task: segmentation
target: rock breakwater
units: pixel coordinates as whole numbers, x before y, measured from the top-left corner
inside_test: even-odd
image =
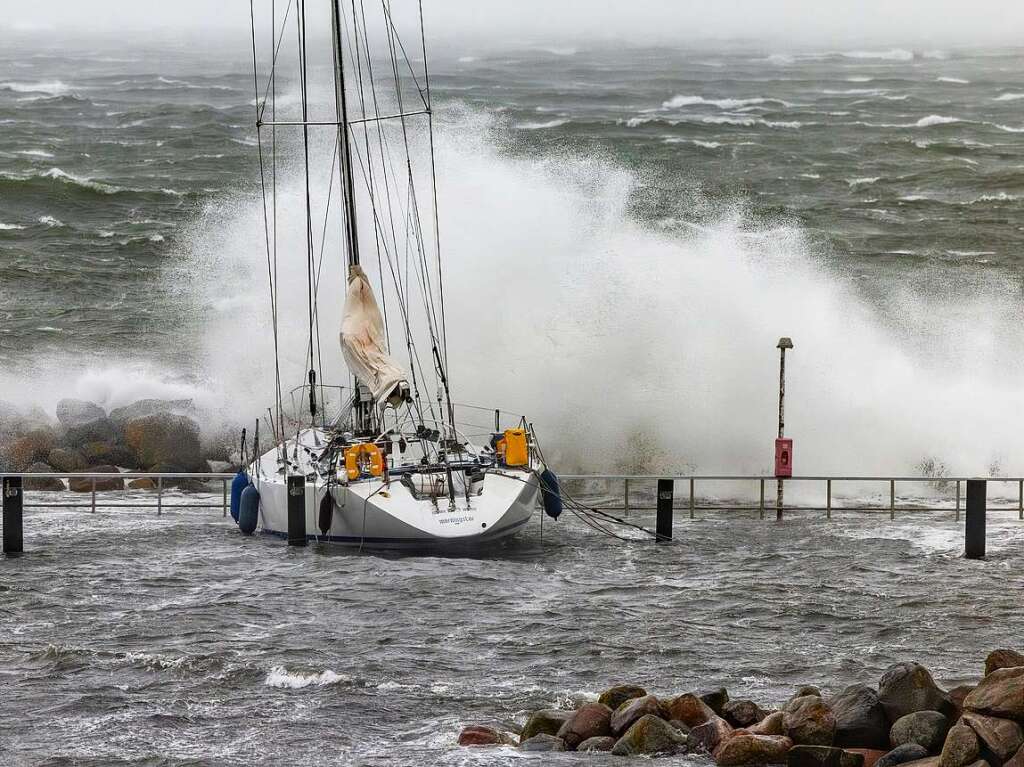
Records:
[[[720,767],[772,764],[806,767],[1024,767],[1024,654],[1003,649],[991,652],[985,660],[984,674],[977,684],[942,690],[925,667],[912,661],[889,666],[875,688],[862,683],[851,684],[828,696],[810,685],[797,689],[791,698],[773,709],[748,699],[731,699],[724,688],[705,693],[690,692],[668,697],[652,694],[642,687],[626,683],[604,691],[596,701],[572,710],[545,709],[533,712],[518,733],[502,727],[477,724],[466,727],[458,738],[461,746],[513,746],[523,751],[605,751],[621,756],[703,755]]]

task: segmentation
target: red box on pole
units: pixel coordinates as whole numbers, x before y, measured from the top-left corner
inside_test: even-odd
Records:
[[[793,473],[792,466],[792,461],[793,441],[789,438],[777,438],[775,444],[775,477],[791,477]]]

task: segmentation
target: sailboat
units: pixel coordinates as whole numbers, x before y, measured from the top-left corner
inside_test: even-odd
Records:
[[[370,547],[476,547],[509,537],[522,529],[543,502],[554,517],[560,509],[555,475],[546,468],[531,422],[495,410],[463,406],[453,402],[449,366],[434,160],[433,113],[421,6],[416,15],[416,51],[403,40],[389,0],[381,0],[379,29],[370,29],[363,0],[318,2],[316,7],[329,7],[335,120],[310,120],[305,0],[290,0],[280,20],[272,7],[273,61],[264,84],[257,67],[257,27],[253,13],[253,67],[275,349],[277,355],[280,305],[277,287],[276,154],[280,130],[299,128],[304,156],[309,338],[303,384],[290,392],[299,407],[286,408],[279,363],[276,367],[276,403],[263,421],[273,436],[272,445],[249,462],[237,513],[244,533],[255,529],[299,543],[313,541]],[[350,381],[334,388],[322,384],[319,318],[320,288],[310,191],[310,132],[317,129],[336,131],[331,188],[337,188],[347,284],[339,340]],[[276,102],[278,58],[286,30],[296,35],[302,119],[278,119]],[[429,161],[425,176],[413,169],[416,151],[409,136],[424,128]],[[371,235],[360,231],[358,206],[369,205],[374,257],[368,265],[361,259]],[[382,308],[372,278],[377,277],[381,298],[391,295],[392,318]],[[387,55],[377,58],[370,51],[372,40],[383,41]],[[426,216],[423,198],[429,198],[433,210]],[[329,193],[324,228],[329,220],[331,197]],[[382,94],[384,83],[391,85],[391,95]]]

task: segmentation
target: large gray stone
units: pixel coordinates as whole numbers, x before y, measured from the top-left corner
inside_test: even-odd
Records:
[[[66,398],[58,402],[56,408],[56,415],[59,422],[66,428],[77,426],[100,419],[105,419],[107,415],[103,408],[91,402],[76,399]]]
[[[198,424],[184,416],[161,413],[131,420],[124,425],[124,440],[138,457],[141,465],[148,469],[159,464],[179,465],[184,471],[201,471],[206,468],[201,453]]]
[[[644,688],[636,685],[616,685],[602,692],[597,701],[615,711],[621,704],[628,700],[645,696],[647,692]]]
[[[1009,649],[998,649],[989,653],[985,662],[985,676],[998,669],[1024,666],[1024,655],[1016,651]]]
[[[653,695],[648,695],[628,700],[622,703],[612,714],[610,722],[612,734],[618,736],[624,732],[635,722],[644,716],[649,714],[660,717],[665,718],[663,709],[657,697]]]
[[[1019,722],[1024,721],[1024,667],[1009,667],[995,670],[986,676],[965,698],[963,705],[965,711],[972,711],[1002,718],[1012,719]]]
[[[137,418],[142,418],[162,413],[193,416],[194,410],[192,400],[188,399],[177,400],[143,399],[134,402],[129,405],[111,410],[109,416],[111,420],[122,425]]]
[[[787,763],[788,767],[863,767],[865,760],[863,754],[846,751],[836,747],[799,745],[794,747],[788,752]]]
[[[617,741],[615,737],[609,736],[598,736],[586,740],[579,744],[576,751],[583,752],[608,752],[612,750]]]
[[[665,754],[676,753],[686,745],[686,736],[661,718],[651,715],[646,715],[634,723],[618,740],[612,750],[612,754],[625,756]]]
[[[792,699],[786,706],[783,725],[785,733],[796,745],[820,745],[829,746],[833,744],[836,725],[836,718],[819,696],[808,695]]]
[[[65,488],[64,484],[60,479],[54,478],[36,478],[26,477],[24,481],[24,490],[47,491],[63,491]],[[53,468],[42,462],[32,464],[27,470],[32,473],[53,473]]]
[[[540,733],[520,743],[519,749],[526,752],[556,752],[565,751],[565,745],[561,738],[545,733]]]
[[[1001,763],[1011,758],[1024,744],[1024,732],[1019,724],[1011,720],[987,716],[973,712],[965,712],[962,718],[963,722],[973,729],[977,735],[982,746],[982,754],[991,762]]]
[[[563,740],[568,750],[575,750],[578,745],[588,738],[611,735],[610,721],[612,712],[609,707],[599,703],[588,703],[580,707],[562,726],[556,735]]]
[[[767,764],[785,764],[788,753],[793,746],[792,740],[785,736],[755,735],[743,732],[737,732],[720,744],[713,754],[715,761],[719,767],[738,767],[742,765]]]
[[[888,752],[878,759],[874,767],[895,767],[899,765],[925,759],[929,756],[927,749],[915,743],[911,743],[898,746]]]
[[[734,727],[745,728],[756,724],[761,721],[767,716],[767,712],[762,709],[753,701],[741,699],[742,700],[731,700],[724,705],[721,715]]]
[[[520,741],[522,742],[529,739],[538,734],[556,735],[565,722],[575,713],[571,710],[544,709],[533,712],[520,733]]]
[[[950,726],[949,722],[945,716],[937,711],[926,710],[910,713],[900,718],[893,725],[890,731],[890,743],[894,748],[908,744],[917,744],[926,750],[928,754],[937,754],[941,749]]]
[[[939,767],[966,767],[978,759],[980,752],[980,744],[977,734],[970,726],[962,722],[958,722],[949,730],[940,755]]]
[[[907,714],[928,710],[949,713],[950,705],[926,668],[915,662],[896,663],[887,669],[881,678],[878,691],[878,697],[890,721],[894,722]]]
[[[841,747],[888,750],[890,745],[889,740],[890,723],[876,691],[867,685],[855,684],[845,688],[829,700],[828,704],[836,719],[836,727],[834,745]]]

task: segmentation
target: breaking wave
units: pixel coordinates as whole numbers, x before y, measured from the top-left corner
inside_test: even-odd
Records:
[[[794,105],[781,99],[766,97],[709,99],[701,96],[687,95],[677,95],[662,103],[662,109],[675,109],[693,105],[709,105],[724,109],[734,109],[742,107],[769,104],[776,104],[786,107],[790,107]]]

